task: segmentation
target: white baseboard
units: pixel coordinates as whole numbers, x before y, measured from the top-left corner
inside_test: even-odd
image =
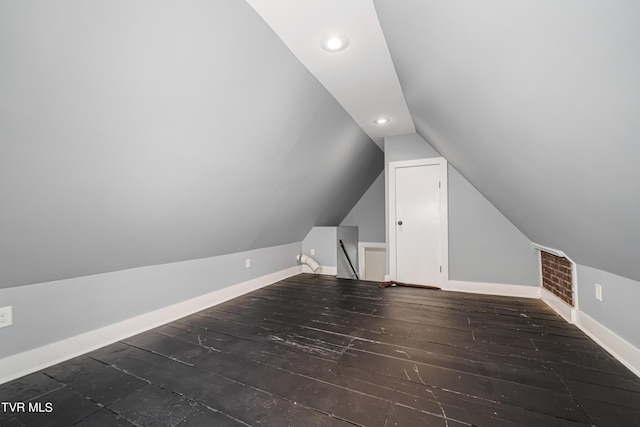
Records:
[[[475,282],[449,281],[447,287],[443,290],[495,295],[524,297],[541,299],[569,323],[574,323],[587,335],[640,378],[640,350],[583,312],[570,306],[550,292],[541,287],[497,284]]]
[[[636,376],[640,377],[640,350],[580,310],[570,306],[552,293],[542,287],[541,297],[544,302],[568,322],[576,325],[587,335],[624,365],[632,371]]]
[[[449,280],[447,285],[442,289],[448,291],[456,291],[481,294],[518,297],[533,298],[541,298],[540,286],[532,286],[490,283]]]
[[[568,304],[546,289],[541,287],[541,298],[544,302],[561,316],[565,320],[570,323],[576,323],[576,318],[577,310],[573,307]]]
[[[586,334],[628,368],[637,376],[640,377],[640,349],[631,344],[583,312],[577,311],[576,322],[577,326]]]
[[[128,319],[60,341],[4,358],[0,360],[0,384],[4,383],[83,354],[126,338],[216,305],[297,274],[301,272],[300,266],[293,267],[230,286],[210,293]]]
[[[317,274],[336,276],[337,274],[337,267],[329,266],[322,266]],[[302,272],[305,273],[313,273],[313,271],[306,265],[302,265]]]

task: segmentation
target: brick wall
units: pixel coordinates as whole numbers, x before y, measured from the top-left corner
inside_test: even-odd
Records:
[[[542,277],[543,287],[573,307],[572,276],[572,267],[571,263],[568,259],[554,255],[541,251],[542,271]]]

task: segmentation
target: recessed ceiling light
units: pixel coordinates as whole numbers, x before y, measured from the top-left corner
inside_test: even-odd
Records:
[[[392,120],[388,117],[380,117],[374,120],[374,122],[375,124],[380,125],[386,124],[390,122]]]
[[[323,38],[321,42],[321,46],[325,51],[330,52],[339,52],[343,50],[348,46],[349,42],[348,38],[342,34],[337,34],[329,34]]]

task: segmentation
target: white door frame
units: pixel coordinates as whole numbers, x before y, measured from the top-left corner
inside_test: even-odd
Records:
[[[396,206],[395,202],[396,198],[396,169],[405,167],[439,165],[440,190],[440,233],[442,270],[441,279],[441,287],[445,289],[448,285],[449,274],[448,273],[448,196],[447,161],[441,157],[437,158],[419,159],[414,160],[396,161],[389,163],[389,210],[388,226],[389,236],[389,273],[391,280],[397,280],[396,250]]]

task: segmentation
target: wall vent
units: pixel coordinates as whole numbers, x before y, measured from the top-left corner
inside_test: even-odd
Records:
[[[541,257],[542,275],[542,287],[547,290],[571,306],[574,307],[572,268],[572,264],[569,259],[546,252],[543,249],[540,253]]]

